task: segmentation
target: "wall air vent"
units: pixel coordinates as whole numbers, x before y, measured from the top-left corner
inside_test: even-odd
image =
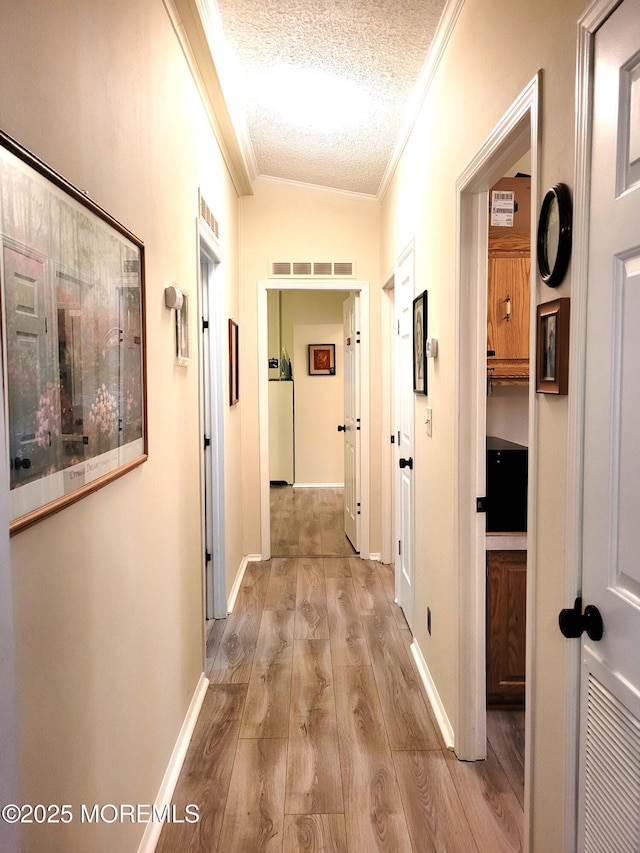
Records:
[[[298,261],[294,262],[288,261],[271,261],[270,266],[270,278],[277,278],[355,278],[355,262],[336,262],[328,261],[322,262]]]
[[[199,215],[207,224],[211,229],[216,237],[219,238],[219,224],[208,205],[204,199],[201,193],[199,195]]]

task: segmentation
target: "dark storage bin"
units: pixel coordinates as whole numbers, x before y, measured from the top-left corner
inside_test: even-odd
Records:
[[[524,446],[496,437],[487,436],[486,492],[486,530],[491,533],[504,532],[526,532],[527,526],[528,449]]]

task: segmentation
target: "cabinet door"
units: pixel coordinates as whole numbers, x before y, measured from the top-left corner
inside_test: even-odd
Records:
[[[492,551],[487,553],[487,704],[493,706],[524,706],[525,690],[526,640],[526,551]]]
[[[515,256],[489,255],[488,262],[488,350],[495,350],[495,359],[521,359],[529,361],[529,293],[530,257],[525,255]]]

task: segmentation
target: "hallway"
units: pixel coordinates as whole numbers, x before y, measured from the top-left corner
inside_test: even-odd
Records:
[[[494,724],[496,752],[490,744],[487,762],[461,763],[441,743],[409,649],[411,636],[401,611],[393,602],[394,582],[392,567],[354,557],[282,557],[248,565],[233,613],[213,626],[207,650],[207,673],[210,685],[173,799],[178,809],[192,803],[199,806],[199,823],[165,825],[157,850],[161,853],[188,851],[239,853],[324,850],[345,853],[449,851],[453,853],[493,853],[522,850],[523,820],[521,783],[500,751],[500,725]]]

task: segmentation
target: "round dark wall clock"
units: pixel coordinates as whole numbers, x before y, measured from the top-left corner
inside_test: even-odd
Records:
[[[562,281],[566,273],[571,254],[572,234],[572,202],[568,187],[561,183],[553,186],[545,195],[540,212],[537,235],[537,256],[538,268],[542,279],[548,286],[557,287]]]

